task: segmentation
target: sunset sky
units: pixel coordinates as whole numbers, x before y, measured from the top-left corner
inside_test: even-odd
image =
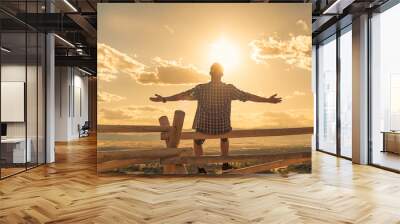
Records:
[[[191,128],[197,103],[193,101],[169,102],[165,104],[151,102],[148,98],[156,93],[164,96],[168,96],[191,88],[200,83],[209,82],[209,66],[214,62],[220,62],[225,67],[224,82],[233,84],[238,88],[262,96],[269,96],[276,93],[283,98],[283,102],[278,105],[247,102],[232,102],[232,124],[234,128],[255,128],[312,126],[313,100],[311,89],[311,4],[264,4],[260,3],[246,4],[108,4],[98,4],[98,70],[99,124],[158,124],[158,116],[167,115],[172,119],[173,110],[180,109],[186,111],[185,128]]]

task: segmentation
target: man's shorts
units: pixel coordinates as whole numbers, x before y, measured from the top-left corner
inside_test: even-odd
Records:
[[[198,145],[202,145],[205,141],[205,139],[194,139],[195,144]],[[221,138],[221,140],[220,138],[221,142],[227,142],[228,140],[228,138]]]

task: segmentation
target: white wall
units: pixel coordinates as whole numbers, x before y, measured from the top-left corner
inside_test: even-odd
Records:
[[[75,138],[80,136],[79,135],[78,128],[77,129],[78,124],[82,126],[86,120],[87,122],[88,120],[88,78],[84,77],[79,74],[74,76],[74,95],[73,97],[75,102],[74,103],[74,107],[72,110],[73,119],[71,121],[72,128],[71,133]]]
[[[26,120],[19,122],[5,122],[7,125],[7,138],[24,138],[25,134],[29,140],[30,147],[32,152],[32,161],[35,162],[38,157],[40,163],[44,163],[44,150],[45,145],[44,140],[44,127],[45,123],[43,111],[44,109],[44,87],[43,78],[44,74],[41,72],[40,67],[32,66],[28,65],[27,67],[23,64],[16,64],[3,64],[1,67],[1,82],[24,82],[26,85],[26,108],[25,105],[21,108],[21,112],[26,114]],[[10,110],[10,108],[3,107],[1,110]],[[3,95],[2,98],[7,97]],[[12,113],[12,111],[7,111]]]
[[[75,68],[67,67],[56,67],[56,76],[55,107],[55,120],[56,126],[55,141],[68,141],[79,138],[78,125],[83,125],[88,119],[88,78]]]
[[[1,81],[5,82],[10,81],[26,82],[25,77],[26,73],[26,69],[25,65],[11,64],[6,65],[1,65]],[[25,137],[25,122],[7,122],[7,133],[9,137]],[[36,89],[28,88],[27,90],[28,104],[34,100],[30,98],[36,98]],[[28,113],[28,123],[34,120],[36,124],[36,114]],[[28,74],[35,72],[36,74],[36,68],[32,66],[27,67]],[[36,85],[36,81],[29,80],[29,85]],[[34,125],[28,125],[28,128],[32,126]],[[6,110],[6,108],[2,108],[2,110]],[[33,106],[36,107],[36,104]]]
[[[1,68],[1,81],[16,81],[25,82],[25,73],[26,75],[25,68],[26,68],[24,63],[24,65],[20,65],[14,64],[16,65],[2,65]],[[25,123],[23,122],[10,122],[12,123],[7,123],[7,136],[10,137],[25,137]],[[0,109],[4,110],[7,108],[2,108]]]
[[[67,141],[68,139],[69,126],[68,122],[69,112],[68,110],[69,106],[69,94],[68,96],[70,80],[69,69],[66,67],[56,67],[55,70],[55,141]]]

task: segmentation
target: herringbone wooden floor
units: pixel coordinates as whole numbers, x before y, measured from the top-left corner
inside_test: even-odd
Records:
[[[100,177],[96,175],[96,146],[94,138],[57,146],[57,163],[43,166],[19,175],[0,181],[0,223],[174,223],[352,223],[400,223],[400,175],[381,170],[373,167],[353,165],[348,161],[320,153],[313,153],[313,175],[290,175],[286,178],[276,175],[244,177],[221,177],[149,178],[126,176]]]

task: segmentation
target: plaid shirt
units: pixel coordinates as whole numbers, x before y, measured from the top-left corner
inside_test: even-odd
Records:
[[[249,94],[236,88],[234,85],[221,82],[208,82],[210,83],[200,84],[193,88],[182,93],[183,95],[191,97],[193,99],[198,101],[196,113],[192,128],[199,132],[210,134],[222,134],[232,130],[230,117],[231,115],[231,101],[234,100],[247,101],[249,97]]]

